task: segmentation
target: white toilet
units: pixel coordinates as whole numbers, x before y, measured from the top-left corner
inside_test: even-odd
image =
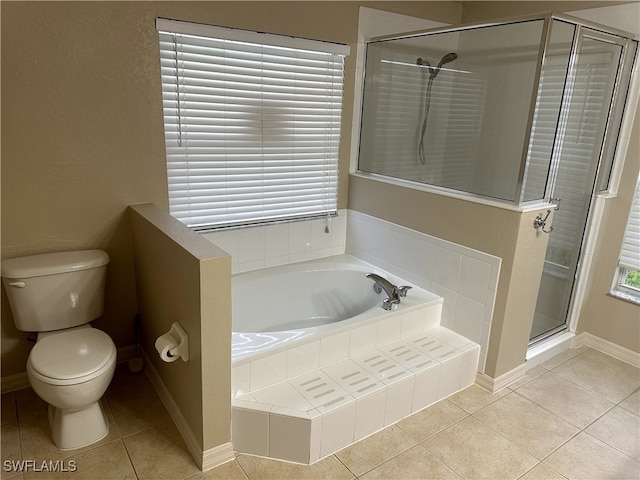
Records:
[[[75,449],[97,442],[108,434],[108,424],[99,402],[113,377],[116,361],[116,346],[107,334],[90,326],[89,322],[101,316],[103,312],[105,277],[109,256],[101,250],[86,250],[43,254],[6,260],[2,263],[1,272],[16,326],[19,330],[38,333],[36,343],[32,349],[27,362],[27,376],[34,391],[49,404],[49,420],[53,441],[61,449]]]

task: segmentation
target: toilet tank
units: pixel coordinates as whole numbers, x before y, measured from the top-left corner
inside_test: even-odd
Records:
[[[2,280],[7,294],[16,327],[21,331],[40,332],[63,329],[85,324],[101,316],[103,312],[106,269],[109,259],[108,254],[99,249],[50,253],[16,258],[3,261],[1,267]]]

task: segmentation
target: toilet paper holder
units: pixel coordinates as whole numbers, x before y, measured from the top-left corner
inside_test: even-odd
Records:
[[[174,322],[171,327],[170,331],[168,333],[161,336],[156,340],[156,347],[158,350],[158,342],[164,337],[168,336],[173,337],[175,345],[170,348],[167,353],[168,356],[174,358],[179,357],[186,362],[189,358],[188,335],[180,325],[176,322]],[[164,360],[167,361],[174,361],[172,360]]]

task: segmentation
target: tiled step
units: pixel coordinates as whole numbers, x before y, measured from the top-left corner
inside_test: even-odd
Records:
[[[232,437],[235,451],[306,464],[312,463],[384,428],[474,383],[480,351],[479,345],[441,326],[427,330],[370,350],[235,398],[232,403]]]

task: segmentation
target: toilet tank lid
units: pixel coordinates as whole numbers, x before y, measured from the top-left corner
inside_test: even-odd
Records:
[[[11,278],[26,278],[64,273],[95,268],[106,265],[109,261],[109,257],[107,253],[101,250],[83,250],[77,251],[55,252],[8,259],[3,261],[1,267],[1,273],[2,277]]]

